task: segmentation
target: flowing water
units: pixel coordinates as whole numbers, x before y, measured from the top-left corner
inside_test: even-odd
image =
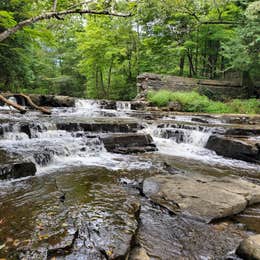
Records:
[[[165,165],[178,172],[189,175],[194,173],[217,176],[239,176],[256,183],[260,183],[260,165],[224,158],[205,148],[206,143],[211,134],[223,132],[223,127],[228,124],[219,118],[192,117],[187,115],[157,116],[155,120],[146,120],[144,115],[151,116],[148,112],[138,112],[131,110],[131,102],[119,102],[105,107],[102,101],[78,99],[74,108],[54,108],[51,116],[40,115],[37,111],[21,115],[5,107],[1,109],[0,149],[34,162],[37,169],[36,176],[21,179],[0,181],[0,258],[15,259],[50,259],[55,256],[59,259],[106,259],[125,258],[135,244],[141,245],[149,254],[152,259],[226,259],[235,259],[234,250],[242,238],[249,232],[260,233],[260,208],[257,204],[236,216],[227,224],[206,225],[195,221],[170,215],[167,211],[149,202],[139,194],[139,184],[146,177],[165,171]],[[102,138],[113,132],[124,132],[126,128],[130,131],[150,134],[159,151],[140,155],[126,155],[111,153],[105,149]]]

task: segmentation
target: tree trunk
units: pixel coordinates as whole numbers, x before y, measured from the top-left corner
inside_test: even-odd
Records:
[[[42,112],[42,113],[50,115],[51,113],[51,111],[39,106],[38,106],[34,103],[33,102],[30,97],[24,94],[19,94],[19,96],[21,96],[25,98],[30,106]]]
[[[197,75],[196,74],[193,63],[193,58],[191,53],[189,51],[188,54],[187,54],[189,62],[190,74],[189,76],[192,77],[193,75]]]
[[[185,56],[184,55],[180,57],[179,70],[179,76],[183,76],[184,68],[185,60]]]
[[[242,75],[242,85],[245,89],[246,87],[247,94],[247,98],[249,98],[253,96],[255,91],[254,83],[253,82],[250,75],[249,71],[244,71]]]
[[[23,114],[27,112],[28,111],[21,106],[7,99],[1,95],[0,96],[0,100],[8,105],[13,107],[18,110]]]
[[[108,77],[107,92],[107,97],[109,98],[110,93],[111,81],[112,70],[113,64],[113,60],[112,58],[110,65],[108,73]]]

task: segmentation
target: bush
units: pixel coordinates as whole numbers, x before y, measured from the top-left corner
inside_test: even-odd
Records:
[[[173,92],[165,90],[163,90],[156,92],[149,92],[147,97],[149,101],[155,105],[160,106],[158,107],[166,106],[172,101],[178,102],[182,105],[184,112],[195,112],[218,113],[235,113],[256,114],[260,113],[260,104],[259,100],[255,99],[242,100],[238,99],[233,100],[226,103],[223,102],[210,100],[207,96],[201,95],[195,91],[187,92]]]

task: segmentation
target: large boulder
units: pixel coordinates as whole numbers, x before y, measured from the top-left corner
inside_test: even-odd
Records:
[[[191,176],[185,176],[178,174],[174,175],[159,175],[148,178],[143,182],[143,193],[154,202],[166,208],[172,212],[177,214],[181,214],[193,217],[207,223],[213,220],[230,216],[238,213],[244,210],[248,205],[260,202],[260,186],[248,182],[241,179],[236,179],[227,177],[219,178],[208,176],[195,175]]]
[[[21,158],[17,157],[19,156],[10,155],[6,152],[2,150],[0,150],[0,180],[11,179],[15,179],[30,176],[34,176],[36,172],[36,167],[34,163],[29,161],[25,161]]]
[[[212,135],[209,139],[206,145],[206,148],[214,151],[219,155],[225,156],[231,158],[247,161],[249,162],[260,163],[260,146],[259,142],[251,140],[241,139],[237,139],[229,137],[227,137]]]
[[[244,259],[255,260],[260,260],[260,235],[253,235],[255,236],[251,236],[241,242],[236,252],[238,255]]]
[[[101,138],[107,151],[111,152],[124,154],[137,153],[143,153],[145,152],[156,151],[157,149],[155,145],[151,136],[150,135],[142,134],[115,134],[117,135],[113,135]]]
[[[34,176],[36,172],[36,167],[34,163],[32,162],[18,162],[16,163],[12,163],[1,165],[0,166],[0,180],[10,179],[14,179],[31,176]]]
[[[30,96],[33,102],[38,105],[40,106],[57,107],[74,107],[75,105],[75,98],[67,96],[46,95],[41,95],[31,94]]]

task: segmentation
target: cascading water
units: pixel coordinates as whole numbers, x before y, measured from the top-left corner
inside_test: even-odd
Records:
[[[117,100],[116,105],[117,110],[122,111],[131,111],[131,102],[125,101],[118,101]]]
[[[155,124],[151,124],[153,125],[148,125],[141,131],[150,134],[153,138],[156,145],[158,149],[161,154],[176,156],[182,158],[186,158],[195,160],[203,162],[207,164],[214,165],[219,165],[233,167],[238,167],[248,169],[248,168],[255,169],[259,170],[259,166],[237,160],[224,158],[221,156],[216,155],[216,153],[212,151],[205,148],[205,147],[210,136],[214,131],[222,131],[219,129],[199,126],[195,127],[186,127],[185,125],[177,127],[161,126]]]

